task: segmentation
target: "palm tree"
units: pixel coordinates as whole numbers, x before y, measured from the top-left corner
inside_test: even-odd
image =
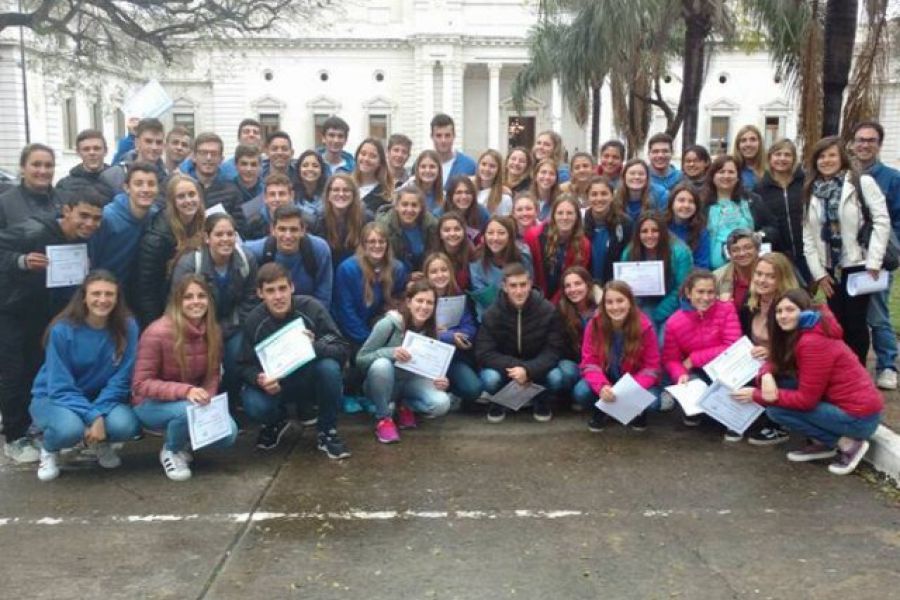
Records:
[[[858,0],[828,0],[825,14],[824,37],[826,41],[823,65],[823,117],[822,136],[835,135],[839,133],[844,89],[847,85],[854,51],[858,8]]]

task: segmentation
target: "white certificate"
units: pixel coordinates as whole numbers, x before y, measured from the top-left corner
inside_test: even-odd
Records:
[[[515,411],[517,411],[529,402],[533,398],[544,391],[545,387],[530,382],[524,385],[519,384],[511,379],[504,387],[492,396],[491,402],[495,403]]]
[[[704,367],[704,370],[712,381],[719,380],[730,389],[735,390],[744,385],[755,377],[762,366],[763,362],[752,357],[751,352],[753,345],[747,336],[743,336]]]
[[[205,209],[205,217],[208,218],[215,214],[223,214],[227,215],[229,214],[221,202],[211,207]],[[239,233],[235,232],[236,242],[240,246],[243,242],[243,241]]]
[[[165,91],[156,79],[151,80],[126,100],[123,106],[123,112],[127,118],[135,117],[140,118],[155,118],[162,115],[173,106],[174,102],[171,98]]]
[[[631,287],[633,293],[636,297],[659,296],[664,296],[666,292],[665,288],[664,265],[663,261],[645,261],[641,262],[614,262],[613,267],[614,279],[623,281]]]
[[[873,279],[868,271],[856,272],[849,274],[847,280],[847,292],[849,296],[855,296],[880,292],[888,289],[889,285],[889,275],[887,271],[881,270],[877,279]]]
[[[694,416],[703,413],[703,409],[700,405],[700,401],[708,388],[707,384],[701,379],[693,379],[684,384],[672,385],[665,388],[678,402],[686,416]]]
[[[436,324],[438,329],[448,329],[459,325],[465,310],[466,300],[466,296],[460,295],[458,296],[442,297],[437,299],[436,312]]]
[[[255,346],[256,354],[267,377],[271,379],[282,379],[312,360],[316,357],[312,341],[305,332],[306,329],[302,318],[297,318]]]
[[[732,390],[719,381],[714,381],[700,400],[700,405],[705,412],[723,425],[729,430],[743,434],[765,409],[754,402],[744,403],[738,402],[731,397]]]
[[[188,405],[186,411],[192,449],[196,450],[229,436],[232,430],[231,419],[228,409],[228,394],[221,394],[213,397],[207,405]]]
[[[623,424],[626,425],[648,408],[654,401],[655,397],[641,386],[631,375],[626,373],[612,388],[615,398],[615,402],[607,402],[600,399],[594,405],[605,413],[611,416]]]
[[[84,280],[89,270],[89,263],[87,245],[83,243],[79,244],[53,245],[46,246],[46,252],[49,262],[46,272],[46,288],[66,287],[80,285]]]
[[[407,331],[402,342],[401,346],[409,351],[412,358],[407,362],[396,361],[395,366],[399,368],[430,379],[437,379],[445,376],[455,351],[455,347],[426,336],[409,331]]]

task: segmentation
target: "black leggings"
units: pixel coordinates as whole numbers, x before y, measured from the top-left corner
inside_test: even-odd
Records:
[[[847,294],[847,279],[849,274],[862,271],[864,267],[854,267],[843,271],[840,280],[834,283],[834,293],[827,303],[830,309],[843,329],[845,342],[857,356],[862,365],[866,366],[867,358],[870,342],[870,335],[867,320],[867,316],[869,301],[869,295],[864,294],[853,297]]]

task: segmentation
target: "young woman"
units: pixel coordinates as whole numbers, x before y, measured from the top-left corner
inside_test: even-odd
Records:
[[[168,180],[166,198],[166,207],[153,217],[141,240],[136,261],[134,309],[140,325],[145,328],[164,313],[171,281],[170,276],[177,260],[182,254],[192,252],[202,246],[203,241],[205,214],[202,188],[197,181],[186,175],[175,174]]]
[[[520,146],[511,148],[507,155],[505,166],[505,177],[504,184],[514,195],[530,189],[532,182],[531,176],[533,168],[533,164],[531,155],[527,149]]]
[[[153,322],[142,334],[138,347],[132,387],[134,410],[143,427],[164,433],[164,445],[160,452],[160,461],[167,476],[174,481],[182,481],[191,477],[187,409],[190,404],[205,405],[216,395],[219,386],[222,352],[222,338],[209,288],[201,276],[189,274],[175,284],[164,316]],[[208,447],[228,447],[234,444],[237,434],[237,424],[231,419],[231,434]]]
[[[490,215],[498,214],[502,216],[509,215],[512,210],[512,191],[504,185],[503,161],[500,153],[492,149],[487,149],[478,159],[476,175],[471,178],[478,190],[477,198],[478,204],[484,207]]]
[[[378,217],[378,221],[386,228],[393,256],[402,262],[408,272],[420,271],[426,250],[433,245],[437,235],[437,219],[427,210],[424,193],[416,187],[404,187],[396,192],[396,200],[394,206]]]
[[[609,140],[601,145],[596,174],[607,177],[613,190],[617,189],[620,184],[622,167],[625,161],[625,147],[623,143],[617,140]]]
[[[376,436],[379,442],[387,444],[399,441],[398,426],[403,429],[416,427],[415,412],[423,413],[429,417],[440,417],[448,412],[451,400],[447,391],[451,384],[446,376],[430,380],[405,370],[396,368],[395,362],[407,362],[413,358],[408,350],[401,346],[405,333],[410,331],[433,338],[437,338],[435,311],[437,295],[432,285],[423,279],[409,285],[399,311],[390,311],[375,324],[371,334],[358,352],[356,360],[357,366],[366,372],[364,387],[366,396],[376,407]],[[396,406],[397,422],[393,418]]]
[[[116,468],[122,463],[109,442],[124,442],[135,438],[140,432],[140,425],[129,404],[131,381],[138,341],[138,326],[129,313],[115,277],[107,271],[99,270],[89,274],[64,309],[49,325],[45,340],[45,361],[34,381],[30,411],[34,423],[43,433],[37,477],[44,482],[59,476],[59,451],[83,442],[94,448],[100,467]]]
[[[484,242],[475,255],[475,260],[469,264],[471,287],[471,295],[476,305],[477,314],[480,320],[484,312],[493,302],[501,288],[503,267],[507,264],[518,262],[523,264],[529,272],[533,273],[531,255],[527,245],[516,241],[516,225],[509,217],[493,216],[489,221],[485,231]]]
[[[805,217],[803,224],[804,251],[812,278],[828,300],[828,305],[844,330],[844,339],[865,366],[870,341],[868,325],[862,316],[867,314],[869,295],[850,296],[847,291],[847,279],[851,273],[866,271],[874,278],[878,277],[890,233],[890,221],[884,196],[874,179],[867,175],[860,176],[854,171],[841,139],[835,136],[822,139],[813,148],[804,189]],[[858,234],[865,224],[861,204],[865,204],[871,217],[871,233],[867,247],[861,247]]]
[[[662,215],[656,212],[649,212],[641,215],[635,223],[632,239],[622,256],[622,261],[662,261],[664,265],[664,277],[666,294],[662,296],[638,298],[638,306],[650,316],[658,332],[662,333],[664,322],[679,308],[679,294],[683,283],[692,267],[691,253],[687,246],[676,237],[670,236]]]
[[[413,176],[402,186],[401,190],[415,187],[423,192],[426,203],[426,210],[437,217],[445,205],[442,166],[439,156],[434,150],[426,149],[420,153],[413,165],[412,170]]]
[[[355,156],[355,166],[353,174],[353,178],[358,187],[363,204],[372,215],[378,214],[380,208],[391,205],[391,195],[394,189],[393,179],[384,148],[380,140],[372,138],[367,138],[358,146]]]
[[[296,203],[303,213],[308,222],[314,222],[323,211],[323,192],[328,178],[324,162],[320,155],[313,150],[307,150],[301,154],[298,160],[298,166],[300,185],[296,187]]]
[[[738,310],[743,306],[749,290],[755,264],[760,255],[760,242],[752,231],[748,229],[735,229],[726,240],[726,246],[730,259],[726,264],[714,271],[720,300],[731,301]]]
[[[52,218],[57,216],[62,200],[52,184],[55,170],[55,153],[49,146],[35,143],[27,145],[21,153],[19,162],[21,173],[20,185],[0,191],[0,229],[4,229],[34,216],[46,216]]]
[[[705,269],[710,269],[709,238],[699,194],[691,184],[683,183],[673,188],[669,196],[668,206],[666,212],[666,220],[670,231],[691,248],[694,266]]]
[[[622,178],[623,184],[616,190],[615,199],[624,209],[631,220],[635,222],[642,212],[653,211],[664,213],[666,208],[666,196],[664,188],[651,183],[648,164],[640,159],[633,159],[625,163],[622,172]]]
[[[538,217],[540,208],[537,199],[528,191],[517,193],[513,206],[513,211],[512,215],[517,227],[517,235],[520,240],[524,237],[524,233],[539,224]]]
[[[347,258],[353,254],[360,245],[362,229],[366,223],[372,220],[374,214],[366,210],[360,198],[359,189],[354,178],[347,173],[336,173],[327,182],[324,192],[325,199],[323,213],[309,229],[311,233],[325,239],[332,251],[332,264],[335,269]]]
[[[614,280],[604,285],[601,306],[597,313],[585,327],[580,366],[582,376],[589,386],[594,396],[606,402],[615,402],[615,395],[612,388],[622,376],[628,373],[645,389],[657,396],[657,400],[647,410],[659,410],[658,387],[661,374],[661,362],[657,339],[652,322],[638,307],[631,289],[626,283]],[[603,430],[607,420],[606,414],[595,407],[588,426],[591,431],[598,432]],[[646,411],[631,422],[631,427],[636,430],[644,430],[648,424]]]
[[[583,152],[576,152],[571,159],[571,170],[572,176],[569,182],[561,184],[560,189],[561,193],[569,193],[576,197],[581,208],[586,208],[588,204],[587,200],[588,188],[593,177],[594,177],[595,165],[593,158],[589,153]]]
[[[787,429],[805,434],[811,442],[805,448],[788,453],[788,459],[795,462],[804,462],[837,457],[828,467],[831,474],[846,475],[854,470],[869,448],[869,440],[880,423],[883,400],[865,368],[856,358],[853,352],[842,340],[842,329],[830,316],[816,309],[806,291],[794,288],[776,298],[769,322],[771,351],[758,388],[746,387],[737,393],[739,400],[752,400],[766,407],[766,414]],[[788,380],[792,385],[784,386],[779,382]]]
[[[373,222],[365,225],[362,230],[359,245],[354,255],[344,260],[337,269],[334,282],[332,313],[344,336],[357,347],[364,343],[371,333],[371,325],[394,305],[394,299],[399,298],[406,282],[407,272],[400,261],[394,260],[388,239],[388,232],[382,224]]]
[[[438,218],[438,239],[430,251],[444,254],[450,259],[456,285],[462,291],[469,290],[470,284],[469,265],[475,252],[475,247],[467,236],[467,225],[463,217],[455,212],[450,212]]]
[[[739,129],[735,137],[732,153],[736,160],[744,191],[751,191],[762,178],[765,172],[765,160],[766,152],[762,135],[759,129],[752,125],[746,125]]]
[[[589,207],[584,216],[584,229],[591,243],[591,271],[595,280],[602,284],[613,279],[613,263],[621,259],[622,253],[632,237],[632,222],[625,213],[620,204],[614,201],[614,191],[610,181],[603,176],[596,176],[592,179],[588,192]]]
[[[464,218],[466,225],[466,234],[471,243],[476,245],[480,242],[484,229],[490,217],[490,213],[486,207],[476,201],[476,187],[471,178],[462,175],[452,177],[447,185],[447,199],[444,207],[437,210],[434,215],[439,217],[448,212],[456,212]]]
[[[583,379],[579,368],[585,327],[595,315],[599,307],[596,298],[600,290],[595,288],[591,275],[584,267],[574,266],[565,270],[562,277],[562,292],[557,308],[564,326],[566,343],[563,356],[556,367],[549,372],[547,376],[549,386],[556,390],[571,391],[572,398],[577,409],[590,407],[596,399],[588,383]]]
[[[579,203],[573,196],[567,194],[559,196],[552,206],[550,221],[528,231],[524,241],[528,245],[533,261],[535,287],[541,290],[544,296],[554,302],[558,301],[561,290],[561,277],[564,270],[572,266],[590,267],[591,255],[591,244],[584,231]]]
[[[769,211],[756,194],[745,192],[739,176],[740,171],[737,160],[727,154],[716,158],[710,166],[704,196],[704,203],[707,208],[707,225],[710,241],[710,257],[712,269],[717,269],[726,263],[724,247],[729,234],[736,229],[742,228],[757,232],[762,242],[774,244],[778,243],[778,227]]]
[[[559,185],[557,165],[552,159],[544,159],[536,163],[534,170],[532,185],[529,191],[533,197],[537,200],[539,205],[538,220],[545,223],[550,217],[550,209],[559,194]]]
[[[564,162],[564,152],[563,141],[561,137],[557,132],[550,130],[545,130],[536,137],[534,145],[532,149],[532,156],[533,160],[536,165],[542,161],[549,159],[553,161],[557,166],[559,184],[569,181],[570,177],[568,166]]]
[[[682,171],[684,175],[685,183],[689,183],[698,193],[701,193],[706,183],[707,173],[711,162],[711,158],[707,149],[701,145],[694,145],[688,147],[684,152],[682,159]]]

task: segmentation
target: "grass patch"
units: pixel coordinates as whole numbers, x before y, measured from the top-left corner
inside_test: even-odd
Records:
[[[900,277],[895,277],[892,286],[889,298],[889,311],[893,328],[895,332],[900,332]]]

